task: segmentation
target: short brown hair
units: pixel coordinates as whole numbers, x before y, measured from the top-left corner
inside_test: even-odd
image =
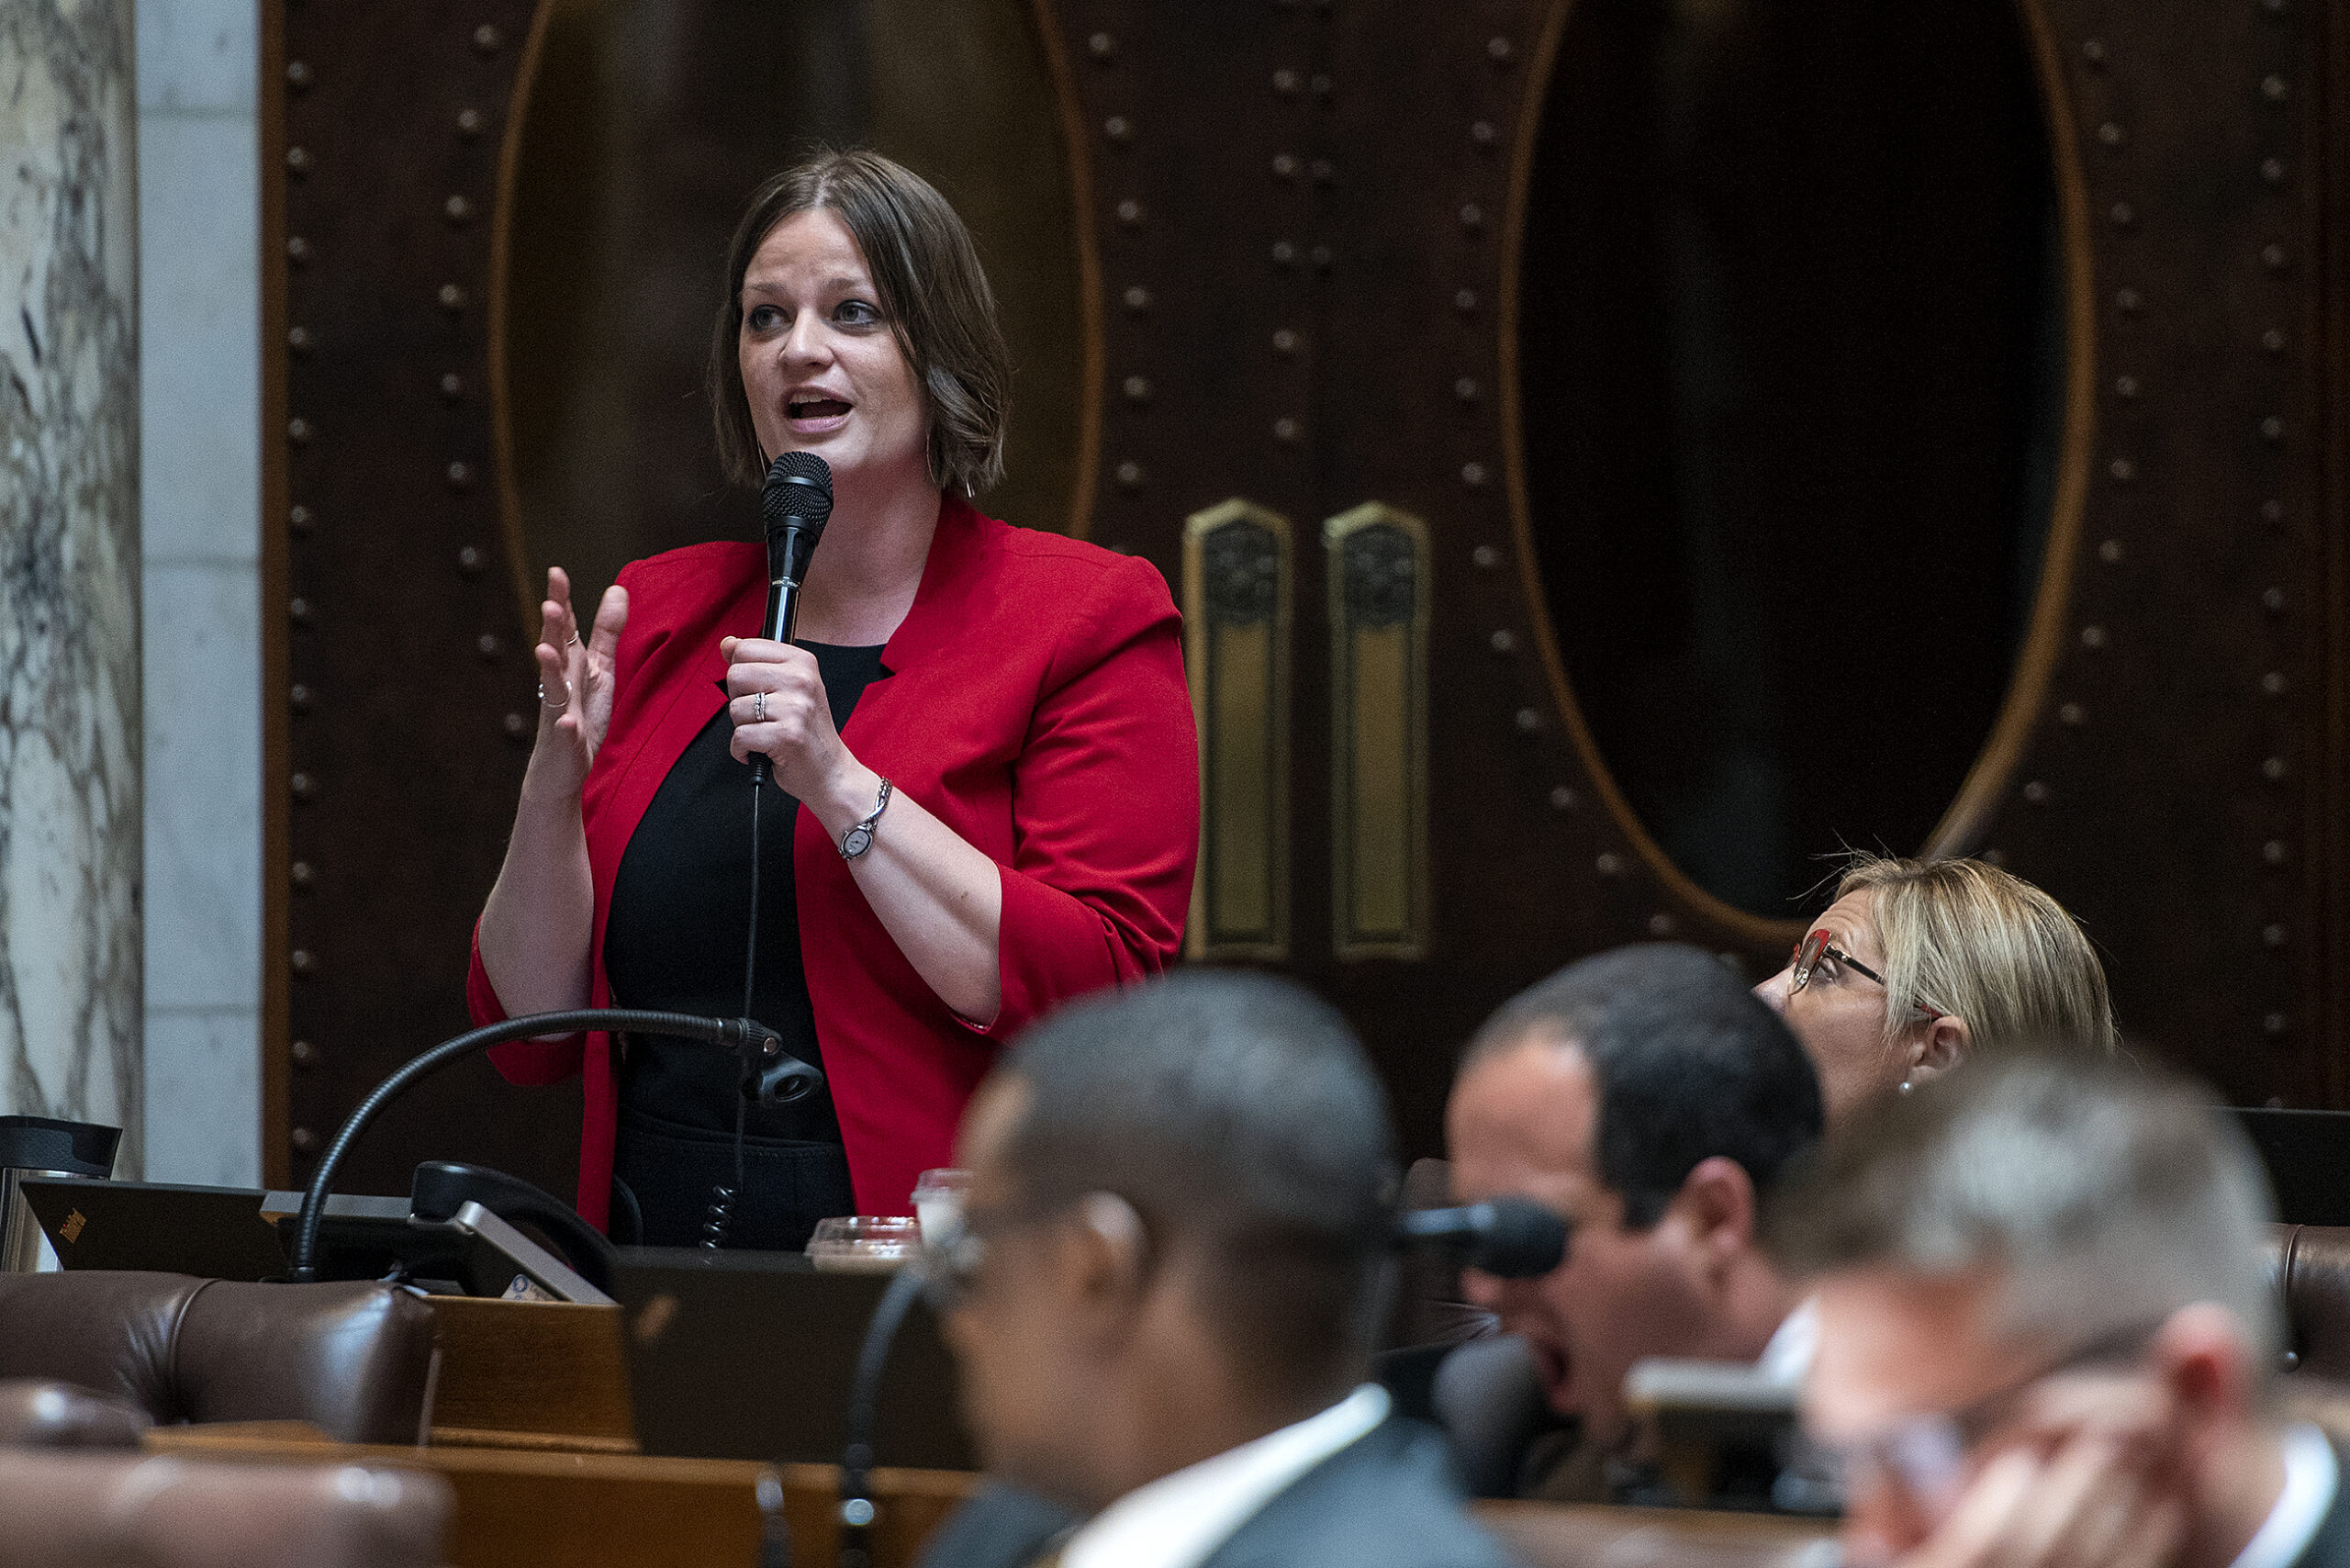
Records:
[[[1735,1160],[1758,1191],[1767,1191],[1789,1159],[1819,1138],[1824,1122],[1820,1087],[1811,1061],[1782,1019],[1750,991],[1746,982],[1710,954],[1684,945],[1639,944],[1582,958],[1509,1001],[1473,1036],[1460,1068],[1463,1080],[1478,1066],[1542,1039],[1580,1049],[1599,1092],[1592,1122],[1595,1168],[1605,1185],[1623,1197],[1625,1225],[1644,1232],[1657,1224],[1699,1163],[1717,1155]]]
[[[1181,1237],[1204,1259],[1196,1294],[1225,1351],[1260,1386],[1301,1394],[1360,1381],[1386,1307],[1391,1276],[1389,1193],[1396,1176],[1386,1097],[1354,1034],[1336,1010],[1292,981],[1266,974],[1192,969],[1072,1002],[1026,1032],[999,1070],[1027,1085],[1027,1103],[1002,1153],[1024,1204],[1051,1208],[1100,1190],[1125,1198],[1161,1245]]]
[[[1002,479],[1011,380],[1010,354],[997,320],[995,302],[968,227],[940,194],[912,171],[870,150],[823,151],[769,178],[756,189],[729,246],[724,296],[717,311],[706,378],[722,465],[730,481],[755,487],[764,478],[766,459],[751,416],[739,358],[743,279],[758,247],[778,224],[797,213],[823,207],[836,214],[862,251],[895,338],[924,395],[929,425],[928,465],[932,482],[974,494]]]

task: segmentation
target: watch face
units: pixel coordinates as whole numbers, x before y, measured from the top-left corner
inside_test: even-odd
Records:
[[[873,837],[872,830],[867,826],[860,825],[851,829],[844,837],[843,849],[844,857],[855,857],[861,855],[868,848]]]

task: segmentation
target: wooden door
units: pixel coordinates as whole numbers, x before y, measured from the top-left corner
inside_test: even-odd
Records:
[[[1915,9],[1908,32],[1754,24],[1748,94],[1796,98],[1810,76],[1883,66],[1874,122],[1810,124],[1830,138],[1762,219],[1792,227],[1838,209],[1815,186],[1908,202],[1907,287],[1877,289],[1874,326],[1935,360],[1815,390],[1818,409],[1868,415],[1873,398],[1914,395],[1922,428],[1877,468],[1858,518],[1781,520],[1783,541],[1821,522],[1806,571],[1841,578],[1818,596],[1820,667],[1783,670],[1795,701],[1840,706],[1842,734],[1806,731],[1800,780],[1879,765],[1874,795],[1914,797],[1881,814],[1868,799],[1799,819],[1798,852],[1977,853],[2047,887],[2087,921],[2134,1038],[2210,1076],[2234,1100],[2340,1101],[2338,689],[2341,412],[2320,391],[2339,370],[2340,273],[2323,274],[2322,197],[2343,176],[2312,105],[2332,37],[2321,9],[2262,0],[2206,40],[2230,68],[2192,66],[2193,8],[2004,0]],[[1685,27],[1690,14],[1772,8],[1486,2],[1449,7],[1279,5],[1235,8],[1210,32],[1191,10],[1065,2],[1055,8],[1084,107],[1107,319],[1098,539],[1148,554],[1184,587],[1210,772],[1194,954],[1281,968],[1340,1002],[1381,1059],[1415,1151],[1433,1148],[1454,1049],[1493,1005],[1564,960],[1627,940],[1689,940],[1758,977],[1775,968],[1812,904],[1735,902],[1675,863],[1595,737],[1563,649],[1557,574],[1602,568],[1606,536],[1529,482],[1533,448],[1574,435],[1542,423],[1527,314],[1557,282],[1529,239],[1558,198],[1556,117],[1621,84],[1589,58],[1615,28]],[[1969,241],[1997,224],[2046,235],[2045,305],[1952,330],[1931,312],[1988,308]],[[1865,666],[1902,655],[1913,687],[1937,678],[1930,600],[1993,614],[2013,594],[2011,644],[1970,625],[1947,639],[1997,676],[1925,698]],[[2012,540],[1971,566],[1984,488],[1968,464],[2008,463],[2032,490]],[[1973,145],[1974,162],[2020,172],[1952,191],[1967,156],[1917,119],[1974,115],[2013,145]],[[2036,355],[1974,349],[2019,319],[2055,339]],[[1863,229],[1808,241],[1861,278],[1838,244],[1897,252],[1900,239]],[[1780,442],[1830,450],[1835,432],[1780,420]],[[1635,184],[1617,158],[1576,176]],[[1399,676],[1368,651],[1427,661]],[[1607,354],[1605,322],[1577,342]],[[1607,526],[1656,525],[1634,507]]]

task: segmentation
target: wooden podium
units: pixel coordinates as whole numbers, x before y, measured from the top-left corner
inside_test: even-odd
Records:
[[[637,1452],[619,1307],[442,1296],[431,1298],[436,1324],[435,1363],[430,1409],[430,1444],[435,1448],[488,1448],[619,1454]]]

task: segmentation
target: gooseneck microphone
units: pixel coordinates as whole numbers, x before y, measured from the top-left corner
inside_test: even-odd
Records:
[[[822,1071],[783,1050],[781,1039],[773,1030],[751,1018],[716,1019],[660,1011],[589,1008],[534,1014],[509,1018],[447,1040],[407,1062],[371,1091],[350,1114],[327,1146],[303,1194],[289,1250],[291,1278],[299,1282],[317,1279],[319,1232],[333,1182],[351,1146],[391,1100],[451,1061],[511,1040],[580,1032],[639,1030],[703,1041],[733,1051],[741,1064],[740,1098],[756,1098],[761,1103],[782,1104],[802,1099],[824,1084]]]
[[[871,1530],[878,1518],[872,1474],[877,1461],[874,1445],[881,1380],[894,1339],[916,1298],[924,1294],[929,1282],[927,1264],[919,1260],[901,1268],[878,1303],[858,1351],[845,1424],[846,1437],[841,1467],[839,1516],[842,1527],[837,1559],[841,1568],[872,1568]]]
[[[1570,1229],[1567,1220],[1527,1197],[1505,1196],[1460,1207],[1406,1211],[1396,1217],[1396,1238],[1399,1243],[1442,1242],[1460,1248],[1465,1266],[1505,1279],[1536,1279],[1559,1267],[1565,1259]]]

